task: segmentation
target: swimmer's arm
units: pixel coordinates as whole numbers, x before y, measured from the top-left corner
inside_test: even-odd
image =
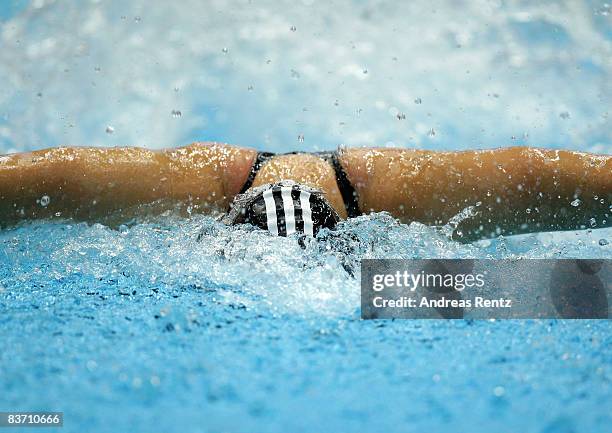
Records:
[[[152,150],[137,148],[87,148],[61,147],[26,153],[0,156],[0,226],[10,225],[24,219],[59,217],[90,221],[121,222],[146,212],[155,214],[171,208],[191,212],[211,212],[224,210],[245,181],[256,151],[218,144],[196,143],[189,146],[174,149]]]
[[[350,149],[343,152],[342,161],[351,181],[356,187],[361,208],[363,212],[387,210],[404,222],[417,221],[427,224],[442,225],[469,206],[475,206],[476,215],[461,222],[455,231],[455,236],[470,239],[538,231],[578,229],[591,226],[602,227],[612,225],[612,217],[609,207],[612,203],[612,157],[569,151],[515,147],[490,150],[455,152],[437,152],[396,149]]]

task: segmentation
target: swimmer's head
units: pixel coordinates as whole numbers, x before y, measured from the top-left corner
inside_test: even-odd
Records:
[[[231,225],[248,223],[266,230],[275,235],[284,236],[294,233],[302,233],[309,236],[315,236],[322,227],[333,229],[341,218],[327,200],[322,191],[290,181],[282,181],[275,184],[268,184],[253,188],[242,194],[237,195],[232,203],[230,211],[222,220],[225,224]]]

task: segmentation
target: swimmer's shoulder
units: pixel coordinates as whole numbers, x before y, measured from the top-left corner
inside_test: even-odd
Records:
[[[204,171],[208,176],[211,170],[220,176],[223,182],[223,188],[226,196],[232,197],[238,194],[246,181],[257,154],[255,149],[217,142],[194,142],[186,146],[162,149],[162,154],[168,159],[170,164],[174,164],[191,172],[194,176],[201,177],[197,174]]]
[[[424,158],[428,158],[432,152],[419,149],[401,148],[365,147],[357,148],[345,148],[338,150],[338,158],[344,169],[350,182],[357,189],[367,187],[371,182],[373,177],[377,177],[382,176],[389,179],[389,169],[401,165],[401,170],[403,170],[405,165],[411,165]]]

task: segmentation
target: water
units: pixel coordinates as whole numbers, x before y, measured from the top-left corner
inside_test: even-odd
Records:
[[[567,433],[610,431],[612,343],[610,321],[359,321],[359,262],[360,258],[466,257],[612,258],[612,229],[526,235],[462,244],[447,239],[456,218],[440,229],[397,223],[384,213],[352,220],[302,247],[294,238],[274,238],[246,227],[229,229],[202,215],[181,219],[169,216],[117,228],[66,221],[28,223],[0,232],[0,410],[63,410],[66,431],[295,432],[438,431]],[[0,153],[38,149],[59,144],[173,146],[196,140],[220,140],[276,151],[332,149],[341,144],[460,149],[526,144],[612,154],[610,32],[609,6],[602,2],[441,2],[434,7],[428,2],[292,2],[260,1],[226,2],[76,1],[2,1],[0,12]],[[469,208],[457,218],[470,217]]]
[[[522,144],[612,153],[612,124],[609,111],[612,104],[611,63],[612,17],[604,0],[538,2],[485,0],[458,2],[311,1],[283,2],[267,0],[228,2],[221,0],[167,2],[144,0],[57,0],[13,1],[0,1],[0,78],[5,84],[0,92],[0,151],[27,150],[61,144],[171,146],[198,140],[216,140],[276,151],[295,150],[295,137],[302,134],[320,150],[346,145],[392,145],[439,149],[468,149]],[[406,115],[405,122],[396,119],[397,111]],[[114,134],[106,134],[106,125],[113,125]],[[183,113],[178,119],[170,114],[174,109]]]
[[[611,229],[523,236],[465,246],[449,240],[439,231],[417,224],[401,226],[383,213],[345,223],[336,234],[325,233],[302,249],[295,238],[277,238],[247,227],[230,229],[207,217],[196,216],[188,220],[163,219],[114,230],[98,225],[35,222],[0,234],[0,306],[3,349],[0,353],[0,403],[4,408],[64,410],[67,431],[391,431],[456,430],[516,432],[610,431],[610,326],[608,321],[359,321],[358,259],[366,257],[611,257],[610,245],[599,246],[598,239],[611,236]]]

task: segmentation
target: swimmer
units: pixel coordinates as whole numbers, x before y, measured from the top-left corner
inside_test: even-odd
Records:
[[[612,157],[578,152],[520,147],[453,152],[392,148],[347,148],[335,152],[274,154],[218,143],[195,143],[188,146],[170,149],[62,147],[0,156],[0,226],[5,227],[33,218],[61,218],[117,224],[145,215],[159,214],[172,209],[186,215],[194,213],[225,214],[223,222],[234,224],[247,222],[281,235],[299,232],[314,235],[322,227],[333,227],[339,220],[373,212],[386,211],[405,224],[414,221],[429,225],[443,225],[471,205],[470,216],[458,223],[453,237],[467,240],[537,231],[568,230],[612,226]]]

